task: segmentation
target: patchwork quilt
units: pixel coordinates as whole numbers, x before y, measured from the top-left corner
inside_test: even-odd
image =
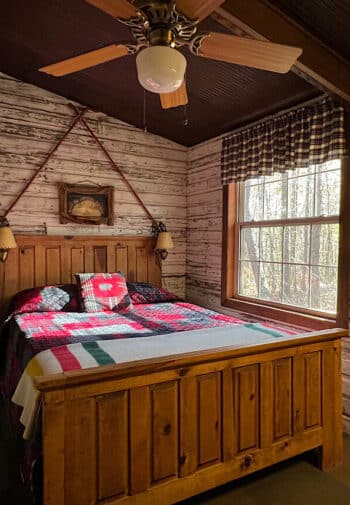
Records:
[[[239,319],[223,315],[185,302],[162,303],[135,305],[133,310],[129,312],[97,312],[93,313],[77,312],[35,312],[15,315],[3,328],[0,343],[0,354],[2,358],[0,362],[0,384],[2,394],[9,400],[12,396],[23,371],[30,360],[39,352],[59,346],[82,342],[86,343],[95,341],[157,335],[204,328],[224,326],[228,324],[239,324],[243,322]]]
[[[135,337],[149,337],[210,328],[236,327],[248,322],[228,316],[188,303],[177,301],[171,302],[135,305],[131,312],[97,312],[93,313],[75,312],[36,312],[13,315],[1,328],[0,343],[0,391],[8,406],[24,371],[33,358],[43,351],[49,350],[53,357],[60,355],[59,365],[62,370],[78,369],[86,365],[83,360],[68,358],[72,344],[77,345],[83,353],[90,355],[90,360],[94,360],[95,365],[110,363],[116,359],[99,351],[107,342],[123,339],[134,340]],[[34,472],[41,467],[33,463],[41,458],[40,433],[35,433],[30,441],[26,441],[22,472],[24,481],[31,484]],[[271,337],[285,335],[294,335],[295,331],[267,323],[263,323],[259,326],[262,333]],[[23,413],[22,408],[12,403],[11,412],[11,428],[17,438],[23,434],[23,428],[18,421]]]
[[[269,343],[276,339],[294,339],[295,335],[291,336],[288,332],[267,327],[259,323],[246,323],[244,324],[229,324],[222,327],[214,327],[197,330],[185,331],[161,335],[155,335],[151,338],[145,337],[95,341],[79,343],[56,347],[40,352],[30,361],[21,377],[12,400],[16,404],[23,408],[21,421],[25,429],[23,437],[29,439],[35,426],[41,399],[41,395],[35,384],[35,377],[97,367],[101,366],[132,362],[154,358],[164,358],[170,356],[178,356],[199,351],[206,351],[221,348],[240,348]]]

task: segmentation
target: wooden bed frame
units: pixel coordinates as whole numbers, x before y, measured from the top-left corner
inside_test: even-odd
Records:
[[[319,449],[321,469],[328,470],[342,461],[341,376],[340,338],[348,333],[344,330],[333,329],[310,333],[306,337],[250,347],[220,349],[130,363],[37,378],[36,383],[43,396],[44,505],[168,505],[309,450]],[[83,256],[87,271],[93,266],[94,247],[108,247],[114,257],[116,244],[123,244],[129,252],[129,239],[93,239],[93,245],[81,237],[69,241],[72,252],[76,244],[87,251]],[[15,274],[14,265],[21,264],[21,249],[3,267],[1,278],[9,280],[9,271],[18,281],[15,290],[33,281],[23,281],[24,267]],[[35,246],[30,246],[30,237],[19,242],[31,250],[29,265],[39,265],[36,255],[47,243],[58,244],[59,238],[39,238]],[[147,259],[142,264],[153,265],[144,280],[160,282],[160,271],[154,269],[149,238],[143,244]],[[68,254],[60,241],[61,273],[68,267],[69,279],[76,269],[72,254]],[[105,268],[115,267],[115,262],[110,263],[108,251]],[[135,258],[134,246],[130,245],[130,250]],[[5,294],[11,289],[5,285]]]

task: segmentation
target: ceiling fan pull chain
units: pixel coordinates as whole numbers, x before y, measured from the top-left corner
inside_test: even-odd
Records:
[[[144,88],[143,93],[143,129],[146,134],[148,132],[146,120],[146,91]]]
[[[184,107],[184,126],[189,126],[188,111],[187,104],[185,104]]]
[[[183,123],[184,121],[184,126],[189,126],[188,111],[188,100],[184,105],[183,111],[184,113],[184,118]],[[184,83],[186,87],[187,76],[186,73],[184,77]]]

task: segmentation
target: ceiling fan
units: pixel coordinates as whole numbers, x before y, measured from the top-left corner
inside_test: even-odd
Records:
[[[224,2],[224,0],[174,0],[170,1],[152,0],[84,0],[89,4],[93,5],[129,27],[134,41],[126,43],[117,43],[92,51],[40,68],[40,71],[56,77],[66,75],[116,59],[137,53],[136,63],[139,82],[147,90],[159,94],[163,109],[184,105],[189,102],[184,79],[186,68],[186,58],[177,48],[187,46],[192,53],[198,56],[280,73],[287,73],[303,51],[299,48],[219,33],[198,31],[198,24]]]

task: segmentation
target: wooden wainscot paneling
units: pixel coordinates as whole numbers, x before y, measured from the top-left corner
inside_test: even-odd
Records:
[[[322,356],[320,351],[304,355],[305,379],[305,416],[304,427],[305,429],[320,426],[322,421]]]
[[[216,372],[197,376],[186,378],[181,381],[180,390],[181,433],[180,440],[180,470],[181,476],[189,475],[201,468],[215,464],[221,461],[223,452],[222,445],[222,372]]]
[[[259,446],[259,365],[254,365],[242,367],[233,370],[234,392],[235,428],[236,440],[236,452],[241,452],[260,447]]]
[[[66,416],[66,426],[70,428],[65,431],[65,467],[69,461],[69,471],[66,475],[65,494],[65,503],[72,505],[81,505],[89,503],[95,503],[96,499],[96,488],[97,472],[96,463],[97,459],[96,434],[96,403],[94,398],[85,398],[71,402],[67,405]]]
[[[126,495],[128,492],[128,481],[129,477],[128,466],[128,449],[129,445],[128,426],[128,391],[123,391],[114,394],[97,398],[98,449],[97,459],[98,469],[98,498],[101,500],[120,495]]]
[[[292,358],[287,357],[273,361],[273,411],[274,415],[273,424],[273,439],[276,441],[292,435],[292,364]]]
[[[147,490],[151,484],[151,459],[151,404],[150,389],[148,385],[130,390],[129,422],[130,438],[130,493],[133,495]]]
[[[199,444],[198,458],[200,466],[212,464],[221,460],[222,450],[222,431],[221,408],[222,403],[221,394],[221,372],[217,372],[198,377],[198,418],[199,424],[198,428]]]
[[[160,384],[151,388],[152,429],[151,431],[152,443],[152,483],[158,483],[163,480],[177,477],[178,473],[178,442],[179,438],[178,427],[178,385],[176,381]]]

